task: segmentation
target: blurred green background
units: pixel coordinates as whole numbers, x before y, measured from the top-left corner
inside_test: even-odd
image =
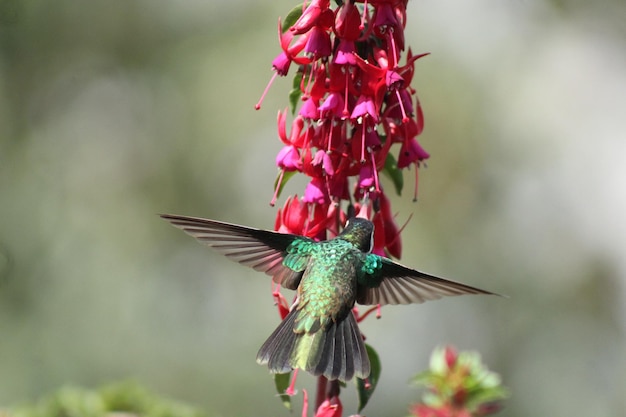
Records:
[[[291,80],[279,79],[259,112],[252,109],[271,75],[270,62],[278,52],[275,22],[296,4],[291,1],[141,0],[0,0],[0,408],[30,401],[67,383],[89,387],[131,377],[155,391],[224,416],[288,415],[278,401],[266,369],[255,364],[256,351],[278,322],[267,278],[226,261],[159,219],[155,214],[165,212],[202,216],[265,228],[273,227],[275,209],[268,207],[276,171],[273,158],[281,146],[276,134],[275,115],[285,104]],[[413,212],[413,219],[405,230],[403,263],[505,294],[511,298],[463,297],[419,305],[384,308],[382,320],[367,320],[362,329],[382,357],[383,375],[366,415],[403,416],[419,395],[406,381],[425,368],[432,348],[445,343],[481,352],[488,367],[500,373],[512,393],[502,416],[617,416],[626,411],[626,217],[626,3],[620,0],[598,2],[554,0],[411,0],[406,40],[415,52],[433,52],[418,63],[414,82],[426,114],[426,129],[420,141],[432,156],[421,175],[419,204],[411,203],[412,173],[407,174],[407,192],[393,201],[401,224]],[[344,398],[346,416],[357,411],[351,387]],[[302,192],[302,181],[288,184],[285,195]],[[301,376],[305,388],[313,378]]]

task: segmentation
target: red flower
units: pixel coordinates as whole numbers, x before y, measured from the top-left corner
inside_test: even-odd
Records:
[[[299,115],[307,119],[319,120],[320,114],[318,109],[319,105],[319,102],[311,97],[305,100],[300,110]]]
[[[283,51],[272,61],[272,66],[279,76],[284,76],[287,74],[291,64],[292,60],[287,54],[287,53]]]
[[[329,198],[327,193],[325,189],[325,185],[322,179],[317,176],[310,181],[305,190],[303,201],[308,203],[325,204],[329,202]]]
[[[297,148],[292,145],[283,147],[276,157],[276,165],[281,168],[287,171],[298,171],[302,169],[302,162]]]
[[[296,34],[302,34],[308,32],[311,28],[317,24],[324,11],[328,10],[330,4],[330,0],[313,0],[306,8],[300,17],[291,28],[290,31]]]
[[[334,32],[341,41],[347,41],[354,42],[360,38],[362,29],[361,16],[356,5],[352,2],[344,2],[342,6],[336,11],[334,26]]]
[[[419,162],[423,160],[428,159],[430,155],[423,149],[416,139],[412,138],[404,141],[400,150],[397,164],[399,168],[404,168],[408,166],[413,163],[419,164]]]
[[[282,233],[286,233],[304,235],[305,228],[308,216],[308,209],[305,204],[301,203],[297,195],[288,197],[282,209],[278,210],[275,223],[275,230],[276,230]]]
[[[294,119],[292,123],[292,128],[290,133],[288,136],[286,129],[286,115],[287,111],[282,112],[279,110],[277,119],[278,131],[278,135],[282,142],[286,145],[292,145],[301,148],[304,146],[303,137],[301,134],[304,127],[304,122],[303,117],[299,116]]]
[[[385,194],[381,193],[379,197],[380,209],[380,216],[381,216],[384,233],[384,247],[386,248],[390,255],[396,258],[401,258],[402,248],[402,242],[399,229],[398,228],[391,210],[390,202]]]
[[[318,150],[313,159],[312,164],[315,165],[321,165],[326,175],[330,176],[334,175],[334,170],[332,160],[330,156],[326,151],[322,150]]]
[[[338,46],[333,59],[333,64],[348,65],[356,66],[356,57],[355,59],[356,47],[355,42],[349,40],[341,39]]]
[[[318,59],[330,56],[331,54],[331,41],[330,34],[323,28],[315,25],[307,34],[307,42],[304,48],[305,53],[309,56],[313,57],[313,59]]]
[[[343,114],[344,106],[344,100],[341,94],[337,92],[331,92],[319,107],[318,109],[321,114],[329,115],[329,114],[337,118],[341,118],[345,115]]]
[[[332,396],[331,398],[324,400],[315,413],[315,417],[341,417],[343,409],[341,402],[338,396]]]

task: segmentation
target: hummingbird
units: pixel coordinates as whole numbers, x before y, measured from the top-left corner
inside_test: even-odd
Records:
[[[364,305],[408,304],[465,294],[495,294],[487,291],[408,268],[387,258],[372,253],[374,224],[366,219],[357,217],[350,218],[341,233],[332,239],[319,242],[304,236],[275,232],[207,219],[167,214],[160,216],[193,237],[231,259],[273,277],[274,283],[298,292],[289,312],[260,349],[256,359],[259,364],[267,364],[271,373],[287,373],[296,368],[302,369],[316,376],[322,375],[330,380],[350,381],[354,376],[364,379],[370,375],[370,362],[353,312],[354,302]]]

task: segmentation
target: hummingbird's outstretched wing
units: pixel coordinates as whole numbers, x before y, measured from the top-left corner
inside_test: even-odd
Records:
[[[166,214],[162,214],[161,217],[202,243],[208,245],[229,258],[244,265],[272,276],[275,282],[289,289],[296,290],[308,261],[308,254],[302,250],[289,251],[290,247],[294,241],[314,243],[310,239],[297,235],[280,233],[201,218]]]
[[[497,294],[457,282],[434,276],[409,268],[387,259],[374,254],[367,254],[363,263],[362,272],[359,277],[357,289],[357,302],[362,305],[391,304],[403,304],[420,303],[441,298],[447,296],[453,296],[467,294]]]

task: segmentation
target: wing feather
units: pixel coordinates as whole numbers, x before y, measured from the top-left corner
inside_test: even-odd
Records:
[[[357,303],[365,305],[403,304],[420,303],[431,300],[435,300],[447,296],[454,296],[466,294],[497,294],[454,281],[421,272],[404,266],[382,257],[382,267],[373,273],[367,275],[364,281],[359,283],[357,290]]]
[[[292,242],[297,239],[306,239],[300,236],[247,227],[208,219],[167,214],[163,214],[161,217],[202,243],[214,249],[234,261],[272,276],[276,282],[290,289],[297,289],[303,271],[295,271],[284,265],[283,260],[288,254],[287,249]]]

